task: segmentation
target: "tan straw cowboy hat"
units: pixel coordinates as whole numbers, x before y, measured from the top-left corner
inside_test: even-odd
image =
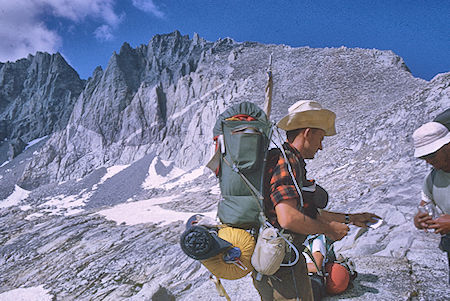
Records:
[[[336,116],[334,112],[323,108],[319,103],[311,100],[300,100],[292,105],[288,110],[288,114],[279,121],[277,125],[280,128],[287,131],[303,128],[316,128],[324,130],[326,136],[331,136],[336,134],[335,125],[335,120]]]

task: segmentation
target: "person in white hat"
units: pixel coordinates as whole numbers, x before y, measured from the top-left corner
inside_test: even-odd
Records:
[[[413,133],[414,147],[414,156],[424,160],[433,167],[430,173],[426,176],[422,190],[422,199],[419,205],[419,210],[414,218],[414,225],[419,229],[430,230],[434,230],[434,233],[441,234],[441,239],[440,248],[447,253],[450,267],[450,181],[450,132],[447,126],[450,116],[450,108],[436,117],[435,121],[426,123],[420,127]],[[450,272],[449,274],[449,284],[450,282]]]
[[[314,182],[307,179],[304,159],[313,159],[318,150],[323,149],[322,142],[325,136],[331,136],[336,134],[335,125],[336,114],[322,107],[319,103],[311,100],[302,100],[297,102],[290,107],[286,116],[279,121],[278,127],[286,131],[287,141],[283,146],[287,156],[287,161],[278,149],[269,152],[265,173],[264,186],[264,200],[265,214],[274,227],[285,229],[285,233],[290,233],[292,240],[301,253],[303,243],[307,235],[321,233],[334,240],[341,240],[349,230],[347,224],[352,224],[363,227],[367,227],[367,223],[373,222],[380,217],[370,213],[348,214],[329,212],[322,210],[319,214],[319,209],[325,208],[328,198],[326,191]],[[311,282],[308,275],[304,257],[300,254],[300,261],[292,268],[282,267],[270,278],[264,275],[261,280],[254,276],[254,284],[263,300],[289,300],[299,298],[304,301],[312,300]],[[296,181],[301,188],[302,199],[296,188],[289,172],[289,164]],[[301,198],[304,202],[301,207]]]

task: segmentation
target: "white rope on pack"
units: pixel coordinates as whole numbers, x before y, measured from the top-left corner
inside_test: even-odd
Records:
[[[300,257],[299,251],[298,250],[295,245],[291,242],[282,234],[280,234],[280,237],[283,238],[290,247],[294,252],[296,257],[295,256],[295,260],[292,262],[285,263],[281,263],[280,267],[281,266],[290,267],[296,265]]]
[[[316,186],[317,186],[315,182],[314,181],[313,185],[309,186],[304,186],[300,189],[302,189],[302,191],[309,192],[315,192],[316,190]]]
[[[277,234],[278,235],[288,244],[291,249],[293,249],[296,256],[294,261],[292,262],[285,263],[284,265],[282,262],[280,266],[291,267],[289,266],[294,266],[298,261],[300,257],[299,251],[298,250],[295,245],[286,238],[283,234],[284,233],[280,233],[279,229],[275,227],[267,221],[266,220],[265,224],[267,227],[275,229]]]
[[[304,204],[304,203],[302,194],[297,182],[293,174],[291,164],[287,157],[283,146],[282,143],[281,135],[278,127],[276,127],[276,131],[278,135],[278,138],[281,144],[281,147],[279,146],[274,142],[276,146],[280,149],[286,162],[287,162],[288,170],[293,182],[300,199],[300,205],[302,209]]]
[[[291,164],[287,157],[286,153],[282,144],[282,140],[280,132],[279,133],[279,128],[274,125],[274,128],[275,126],[279,141],[281,145],[280,147],[276,142],[272,140],[272,141],[278,149],[279,148],[284,158],[287,163],[288,170],[295,187],[300,199],[300,205],[302,209],[304,203],[302,193],[300,188],[298,185],[297,181],[294,176],[293,173]],[[299,251],[298,250],[295,245],[291,243],[288,239],[285,238],[283,234],[279,233],[280,237],[282,237],[290,247],[292,249],[293,249],[296,256],[294,262],[290,262],[286,264],[281,263],[281,266],[294,266],[298,261],[300,257]],[[268,224],[273,227],[270,223]]]
[[[248,270],[248,269],[239,259],[235,259],[237,260],[230,262],[235,265],[239,268],[244,271]]]

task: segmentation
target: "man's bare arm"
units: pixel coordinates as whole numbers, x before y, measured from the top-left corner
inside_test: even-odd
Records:
[[[376,222],[376,219],[381,219],[380,217],[372,213],[368,213],[366,212],[362,213],[350,214],[340,213],[321,210],[321,217],[330,222],[334,221],[336,222],[353,224],[360,227],[368,227],[367,223],[372,222]],[[346,220],[346,215],[348,216],[348,220]]]
[[[324,234],[335,240],[340,240],[346,235],[349,230],[347,225],[334,221],[328,221],[319,215],[315,220],[305,215],[296,209],[296,202],[295,198],[290,200],[285,200],[276,205],[275,209],[278,221],[281,227],[288,230],[296,233],[308,235],[311,234]]]

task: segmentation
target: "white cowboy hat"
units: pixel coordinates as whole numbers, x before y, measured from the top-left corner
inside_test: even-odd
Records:
[[[280,128],[287,131],[303,128],[316,128],[324,130],[326,136],[331,136],[336,134],[335,125],[335,120],[336,116],[334,112],[323,108],[319,103],[311,100],[300,100],[292,105],[288,110],[288,114],[279,121],[277,125]]]
[[[416,130],[413,134],[414,144],[415,149],[414,156],[417,157],[421,157],[432,153],[437,151],[443,146],[450,142],[450,132],[445,126],[438,122],[428,122],[423,125]]]

